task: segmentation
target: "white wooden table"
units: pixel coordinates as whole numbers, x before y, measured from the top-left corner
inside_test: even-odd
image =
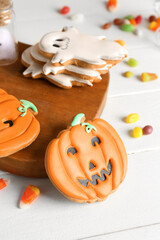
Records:
[[[140,82],[136,77],[129,79],[123,77],[122,73],[129,70],[133,71],[136,76],[145,71],[154,72],[160,75],[160,48],[156,47],[154,41],[155,35],[147,29],[147,25],[145,21],[140,28],[143,30],[143,37],[138,37],[129,33],[123,32],[114,26],[110,29],[105,31],[100,28],[101,25],[115,17],[122,17],[131,13],[136,15],[143,14],[143,17],[147,17],[153,12],[152,8],[153,0],[119,0],[119,10],[115,13],[108,13],[105,8],[104,0],[70,0],[66,1],[52,0],[15,0],[14,2],[17,19],[17,36],[19,41],[33,44],[38,41],[43,34],[53,30],[59,30],[66,25],[74,25],[81,31],[85,33],[100,35],[105,35],[110,39],[125,39],[129,52],[129,57],[135,57],[139,62],[139,66],[132,69],[128,67],[125,61],[112,69],[108,100],[101,117],[106,120],[114,126],[124,141],[128,155],[128,172],[125,180],[116,193],[103,202],[91,204],[79,204],[68,200],[61,195],[52,185],[48,179],[32,179],[15,176],[4,172],[0,172],[0,177],[10,178],[11,182],[9,186],[0,192],[0,240],[22,240],[84,239],[100,240],[105,239],[109,240],[152,239],[156,240],[160,239],[160,79],[152,82],[144,83]],[[39,187],[42,192],[38,200],[27,210],[20,210],[18,207],[19,200],[25,188],[29,184],[33,184]],[[129,131],[135,126],[140,126],[142,127],[148,124],[152,125],[154,129],[153,135],[148,136],[144,136],[139,139],[134,139],[129,136]],[[71,13],[82,13],[86,16],[84,22],[80,23],[71,22],[68,17],[60,15],[57,10],[64,5],[69,5],[71,8]],[[122,119],[131,112],[136,112],[140,114],[140,122],[130,125],[125,124]]]

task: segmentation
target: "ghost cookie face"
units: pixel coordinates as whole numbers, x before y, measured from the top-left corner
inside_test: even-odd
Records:
[[[80,113],[74,118],[69,129],[61,132],[57,138],[51,141],[47,149],[45,159],[45,164],[48,175],[53,184],[57,187],[58,190],[71,200],[78,202],[87,202],[91,203],[97,201],[102,201],[111,193],[116,190],[125,177],[127,168],[127,157],[124,145],[117,132],[105,121],[101,119],[96,119],[92,121],[84,122],[85,119],[84,114]]]
[[[10,155],[28,146],[35,140],[39,133],[40,129],[40,125],[39,123],[34,116],[38,113],[37,109],[34,104],[28,101],[24,100],[17,100],[14,96],[10,95],[9,95],[4,91],[0,88],[0,157],[5,157]]]
[[[111,64],[113,65],[121,61],[125,57],[127,56],[127,50],[121,45],[114,41],[109,41],[105,39],[101,36],[94,36],[86,35],[81,33],[76,29],[72,27],[66,27],[60,32],[52,32],[45,35],[42,38],[39,43],[39,49],[42,54],[47,57],[51,58],[52,64],[56,66],[63,65],[73,64],[84,67],[94,68],[98,68],[105,67],[106,64]]]

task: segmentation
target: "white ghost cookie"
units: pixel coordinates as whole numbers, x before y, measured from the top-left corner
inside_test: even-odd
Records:
[[[105,67],[106,63],[114,65],[119,62],[125,57],[127,56],[127,50],[121,45],[114,41],[110,41],[105,39],[101,36],[92,36],[83,34],[73,27],[66,27],[60,32],[52,32],[47,34],[43,36],[39,43],[39,49],[41,53],[45,56],[50,58],[53,65],[57,66],[60,65],[66,65],[73,64],[84,67],[94,68]]]

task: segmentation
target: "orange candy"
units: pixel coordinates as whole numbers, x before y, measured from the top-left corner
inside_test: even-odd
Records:
[[[116,42],[122,46],[126,45],[125,44],[125,41],[123,40],[115,40],[115,42]]]
[[[136,26],[136,21],[137,20],[133,19],[128,20],[130,21],[130,25],[131,24],[134,26]]]
[[[117,6],[117,0],[108,0],[107,5],[107,7],[108,11],[112,11],[116,10]]]
[[[140,77],[140,79],[142,82],[146,82],[154,80],[158,78],[157,74],[153,73],[151,73],[143,72]]]
[[[159,26],[158,22],[154,21],[152,21],[149,26],[149,29],[153,31],[156,31],[157,30]]]
[[[0,190],[4,188],[8,185],[9,181],[2,178],[0,180]]]
[[[160,17],[157,18],[157,22],[160,26]]]
[[[19,207],[21,208],[25,208],[29,206],[30,206],[31,203],[37,198],[40,193],[40,190],[36,187],[32,185],[28,185],[28,186],[23,194],[23,195],[20,201]]]

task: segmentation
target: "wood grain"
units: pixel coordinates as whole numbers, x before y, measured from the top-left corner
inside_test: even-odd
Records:
[[[28,147],[6,158],[0,158],[0,170],[4,170],[15,174],[30,177],[46,177],[46,174],[44,166],[44,157],[46,148],[51,139],[55,138],[60,131],[66,128],[70,124],[72,119],[77,113],[81,112],[85,113],[87,119],[93,119],[100,116],[105,103],[109,81],[109,74],[104,74],[101,82],[96,84],[92,87],[85,86],[83,87],[74,87],[69,90],[62,89],[55,86],[43,79],[37,79],[25,78],[22,74],[25,68],[22,65],[19,57],[18,61],[10,66],[0,67],[0,88],[15,96],[19,99],[25,99],[31,101],[37,106],[39,113],[37,117],[41,126],[40,134],[34,143]],[[30,45],[19,43],[20,56],[22,51]]]

